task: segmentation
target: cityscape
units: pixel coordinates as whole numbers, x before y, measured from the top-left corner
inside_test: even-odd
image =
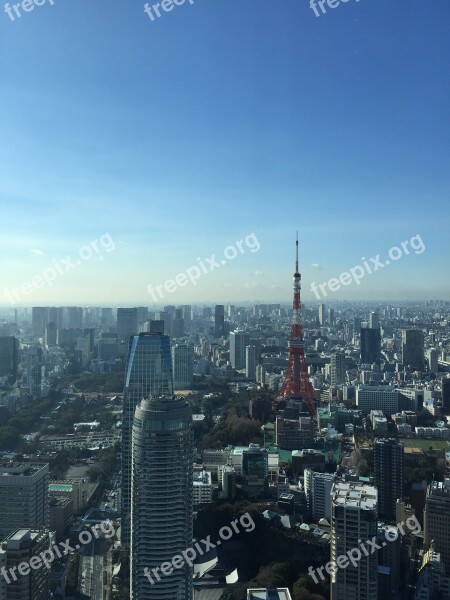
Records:
[[[164,305],[159,311],[148,307],[38,306],[3,310],[0,332],[0,507],[0,599],[13,599],[204,599],[278,598],[300,600],[382,598],[419,600],[446,596],[450,591],[450,521],[450,301],[380,303],[340,302],[303,305],[298,233],[292,248],[293,281],[292,304]]]
[[[283,0],[126,0],[21,0],[4,2],[0,15],[0,132],[0,600],[450,600],[450,169],[449,0]]]

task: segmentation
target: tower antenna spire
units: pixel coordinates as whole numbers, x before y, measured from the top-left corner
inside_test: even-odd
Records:
[[[298,248],[298,230],[296,233],[296,263],[295,272],[293,278],[293,312],[291,330],[289,341],[289,352],[288,367],[282,387],[274,404],[275,409],[280,408],[290,398],[301,401],[313,416],[316,414],[316,394],[312,385],[309,379],[305,357],[302,322],[301,319],[301,275],[299,271]]]

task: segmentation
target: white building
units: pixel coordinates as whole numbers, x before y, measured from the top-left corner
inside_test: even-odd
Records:
[[[198,506],[203,504],[207,504],[212,502],[212,493],[213,489],[212,484],[211,473],[203,470],[194,470],[193,483],[193,502],[194,506]]]
[[[388,416],[399,411],[399,391],[391,386],[359,386],[356,390],[356,402],[358,409],[362,411],[364,415],[368,415],[371,410],[380,410],[387,416]]]
[[[10,465],[0,465],[0,541],[12,532],[20,528],[35,529],[48,528],[49,516],[48,491],[49,477],[49,468],[48,464],[17,463]]]

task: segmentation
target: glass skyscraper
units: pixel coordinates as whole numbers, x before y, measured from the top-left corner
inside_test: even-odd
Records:
[[[170,345],[170,340],[168,336],[159,334],[141,333],[130,338],[124,390],[123,407],[122,440],[122,544],[130,544],[131,490],[132,440],[132,430],[134,414],[137,406],[143,398],[164,395],[173,396],[173,378]]]
[[[145,398],[136,409],[132,432],[132,484],[131,507],[131,550],[130,561],[131,583],[131,600],[192,600],[192,569],[187,563],[178,568],[171,567],[172,558],[192,546],[193,500],[193,424],[190,406],[183,397],[166,397]],[[160,568],[163,563],[169,566],[163,574]]]

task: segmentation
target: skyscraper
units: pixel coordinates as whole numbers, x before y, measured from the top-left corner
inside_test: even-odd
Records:
[[[380,363],[381,345],[381,337],[379,328],[372,328],[365,327],[361,328],[360,353],[360,360],[361,364],[365,364]]]
[[[394,521],[396,517],[396,505],[397,499],[402,499],[403,494],[402,490],[403,484],[403,445],[400,440],[392,438],[388,439],[379,438],[374,441],[374,468],[375,482],[378,492],[378,513],[381,518]]]
[[[380,325],[379,320],[379,315],[378,311],[374,311],[369,314],[369,328],[374,329],[378,329]]]
[[[25,352],[25,362],[26,384],[24,387],[30,395],[37,398],[41,397],[42,367],[42,348],[38,347],[28,347]]]
[[[159,334],[141,333],[130,338],[128,357],[125,378],[123,409],[122,438],[122,540],[123,544],[129,544],[130,536],[131,479],[131,442],[133,419],[137,404],[146,396],[173,395],[173,378],[170,345],[170,340],[168,336]]]
[[[235,369],[240,370],[245,368],[245,349],[250,343],[250,337],[249,333],[241,330],[237,330],[230,333],[230,360],[231,366]]]
[[[224,336],[225,331],[224,328],[224,316],[225,310],[223,305],[216,305],[215,308],[215,337],[220,337]]]
[[[340,481],[335,483],[332,489],[331,514],[331,561],[335,561],[363,543],[377,535],[377,491],[374,487],[357,482],[344,482]],[[361,556],[356,567],[351,564],[344,568],[337,568],[331,571],[331,600],[377,600],[377,553],[369,550],[366,543],[367,554],[360,551]]]
[[[341,352],[337,352],[331,356],[331,385],[333,386],[345,383],[345,377],[346,373],[345,364],[345,354]]]
[[[326,323],[326,308],[325,304],[320,304],[319,307],[319,322],[321,326],[324,326]]]
[[[246,377],[250,379],[255,379],[256,375],[256,346],[250,345],[246,347]]]
[[[424,366],[424,336],[422,330],[417,330],[411,329],[402,331],[402,361],[405,366],[409,366],[414,369],[423,370]]]
[[[19,340],[12,336],[5,336],[0,338],[0,377],[7,377],[12,384],[17,380],[18,370]]]
[[[173,368],[174,390],[183,390],[191,388],[193,383],[193,368],[194,350],[192,345],[187,343],[181,343],[173,345],[172,349],[172,362]]]
[[[138,333],[138,308],[117,308],[117,332],[119,347],[121,346],[127,348],[129,343],[130,336]]]
[[[166,396],[143,399],[136,409],[132,433],[132,482],[130,571],[131,575],[131,600],[190,600],[192,596],[192,568],[187,563],[175,570],[171,565],[172,558],[192,546],[193,504],[193,426],[190,407],[186,399]],[[166,562],[171,567],[168,575],[152,571]]]
[[[172,325],[171,338],[180,338],[184,336],[184,325],[183,312],[181,308],[177,308],[174,317],[172,321]]]
[[[427,358],[429,371],[433,372],[433,373],[437,374],[439,370],[438,366],[439,354],[437,348],[431,348],[427,350]]]
[[[450,411],[450,378],[446,377],[445,376],[442,380],[441,388],[442,400],[442,406],[445,411]]]
[[[445,479],[444,482],[433,481],[428,487],[427,491],[426,504],[424,512],[424,542],[426,547],[430,547],[432,542],[435,550],[440,553],[445,566],[446,572],[450,572],[450,539],[449,535],[450,529],[450,479]]]

